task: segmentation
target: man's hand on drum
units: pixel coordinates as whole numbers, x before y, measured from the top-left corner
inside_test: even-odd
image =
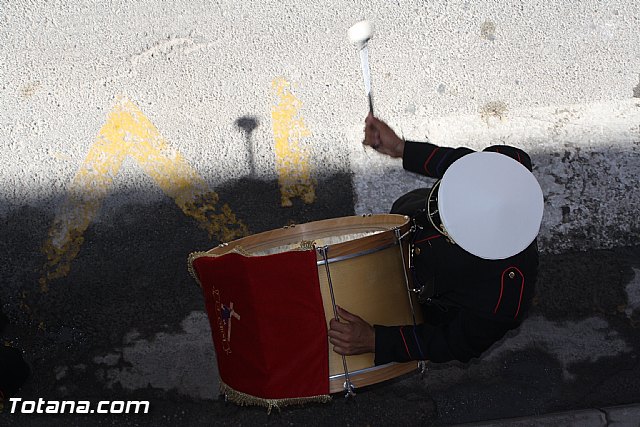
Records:
[[[361,318],[337,306],[338,314],[341,320],[332,319],[330,322],[330,328],[328,332],[329,340],[334,346],[333,348],[336,353],[343,355],[354,355],[375,352],[375,331],[373,327]]]
[[[371,147],[380,153],[388,155],[392,157],[403,157],[405,141],[401,138],[384,122],[375,118],[370,112],[365,121],[365,137],[363,144]]]

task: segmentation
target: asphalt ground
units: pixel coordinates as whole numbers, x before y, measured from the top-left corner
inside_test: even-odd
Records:
[[[47,292],[40,291],[37,280],[45,259],[40,251],[41,240],[32,238],[33,230],[46,230],[54,217],[47,207],[24,207],[0,222],[4,261],[0,267],[2,282],[0,297],[4,311],[12,323],[3,336],[4,342],[22,349],[34,373],[17,396],[25,400],[150,400],[150,413],[134,415],[61,415],[9,414],[6,405],[0,423],[7,425],[320,425],[340,423],[347,425],[449,425],[640,402],[639,324],[640,316],[640,246],[557,254],[542,254],[535,304],[527,320],[480,359],[468,363],[429,364],[424,376],[412,374],[359,390],[356,398],[346,401],[338,394],[331,403],[282,408],[269,414],[264,408],[242,407],[217,399],[215,361],[200,290],[187,272],[186,257],[191,252],[216,246],[198,224],[184,216],[170,199],[149,205],[106,204],[101,214],[116,220],[94,222],[86,231],[82,248],[67,277],[52,282]],[[350,176],[337,174],[319,181],[316,204],[308,206],[296,199],[290,208],[278,208],[278,183],[246,179],[217,190],[223,200],[234,200],[232,210],[243,213],[252,233],[297,223],[353,214]]]

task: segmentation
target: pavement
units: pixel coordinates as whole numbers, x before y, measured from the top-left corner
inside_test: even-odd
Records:
[[[46,295],[24,289],[23,299],[14,301],[6,288],[0,291],[4,309],[13,323],[3,339],[24,350],[34,374],[18,395],[25,400],[149,400],[151,409],[148,415],[48,415],[2,413],[0,424],[34,426],[57,424],[72,425],[329,425],[339,421],[346,425],[508,425],[638,425],[638,403],[640,399],[640,364],[637,357],[640,340],[637,328],[640,281],[640,246],[542,256],[536,303],[521,328],[511,333],[479,359],[463,365],[458,363],[429,364],[424,376],[410,374],[359,390],[356,398],[346,402],[339,394],[330,403],[288,407],[268,414],[264,408],[237,406],[219,399],[214,354],[199,290],[187,273],[181,255],[192,243],[179,241],[180,229],[198,226],[165,222],[165,233],[149,234],[149,239],[164,240],[169,253],[159,258],[158,263],[174,263],[167,271],[130,267],[125,263],[126,253],[94,258],[99,275],[83,271],[81,277],[91,277],[91,288],[78,281],[71,286],[52,286]],[[114,239],[123,249],[133,245],[135,238],[123,230]],[[155,206],[159,216],[171,217],[167,206]],[[104,253],[104,248],[92,248],[89,252]],[[175,275],[168,280],[165,276],[169,271]]]
[[[640,404],[617,406],[598,409],[581,410],[557,413],[553,413],[537,416],[488,421],[484,422],[463,424],[459,426],[474,427],[500,427],[513,426],[517,427],[538,426],[599,427],[635,427],[640,425]]]

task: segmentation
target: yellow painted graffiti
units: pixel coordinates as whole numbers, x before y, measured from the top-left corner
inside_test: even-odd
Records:
[[[84,241],[83,234],[97,213],[126,157],[130,156],[159,186],[165,194],[171,197],[185,214],[197,220],[200,226],[208,232],[210,238],[216,237],[222,241],[229,241],[247,234],[249,229],[234,214],[226,203],[218,208],[219,196],[211,190],[202,177],[193,169],[179,152],[171,148],[156,128],[142,112],[128,99],[120,98],[113,109],[72,182],[64,204],[55,219],[43,248],[47,260],[39,284],[44,292],[52,280],[66,276],[69,272],[71,263],[78,254]]]
[[[281,194],[281,205],[285,207],[292,206],[292,198],[299,197],[307,204],[313,203],[315,199],[315,192],[316,182],[311,176],[308,150],[301,144],[301,138],[311,135],[310,131],[305,127],[303,119],[298,115],[302,104],[291,92],[291,84],[282,78],[278,78],[271,82],[278,98],[278,103],[272,109],[272,120],[275,143],[276,166]]]

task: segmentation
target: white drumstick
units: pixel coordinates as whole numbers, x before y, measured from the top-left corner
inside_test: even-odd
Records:
[[[371,89],[371,85],[370,70],[368,58],[368,42],[373,34],[373,29],[371,23],[368,21],[360,21],[353,25],[348,31],[348,35],[349,39],[359,50],[363,77],[365,89],[365,93],[368,98],[370,112],[373,113],[373,107]]]

